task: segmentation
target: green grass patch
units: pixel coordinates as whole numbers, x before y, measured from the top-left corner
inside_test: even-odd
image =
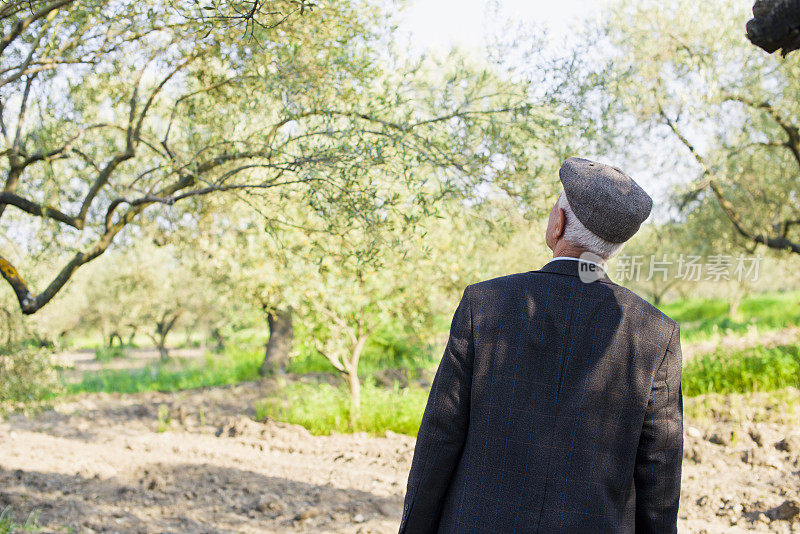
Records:
[[[1,510],[0,511],[0,534],[10,534],[22,532],[39,532],[42,530],[38,525],[38,510],[34,510],[27,518],[24,523],[19,523],[11,518],[11,507],[9,506]]]
[[[309,384],[301,383],[289,384],[272,396],[261,401],[256,405],[257,419],[269,418],[303,426],[315,435],[325,435],[335,432],[345,433],[363,431],[375,435],[381,435],[388,431],[416,436],[429,392],[421,387],[397,388],[381,388],[369,382],[362,386],[361,417],[355,422],[350,421],[349,395],[343,386],[335,386],[328,384]]]
[[[208,353],[202,362],[192,359],[176,359],[170,362],[153,364],[137,370],[124,369],[85,373],[79,382],[65,384],[66,393],[103,392],[135,393],[146,391],[173,391],[231,384],[259,379],[258,370],[263,359],[263,352],[251,350],[229,350],[222,356],[214,356]]]
[[[685,364],[682,377],[682,389],[685,396],[694,396],[709,393],[746,393],[758,391],[771,391],[787,387],[796,387],[800,379],[800,348],[796,344],[771,348],[755,347],[733,352],[719,351],[696,357]]]
[[[107,362],[113,359],[124,358],[126,354],[125,348],[119,346],[107,347],[108,346],[99,348],[95,352],[95,357],[97,361],[103,362]]]
[[[670,302],[660,306],[661,310],[681,324],[681,337],[685,343],[709,338],[723,333],[742,334],[754,326],[760,330],[777,330],[794,326],[800,324],[800,292],[787,292],[787,293],[754,295],[742,299],[734,318],[728,314],[729,302],[723,299],[693,299]]]

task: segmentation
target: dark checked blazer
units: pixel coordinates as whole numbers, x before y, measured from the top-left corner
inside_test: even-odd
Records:
[[[629,290],[614,283],[600,270],[596,281],[585,284],[579,276],[579,261],[555,260],[538,271],[512,275],[471,285],[466,289],[453,318],[449,340],[432,387],[419,431],[409,478],[400,533],[593,533],[676,533],[682,454],[681,355],[678,324]]]

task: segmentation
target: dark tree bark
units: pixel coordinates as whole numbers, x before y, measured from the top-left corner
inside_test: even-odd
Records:
[[[171,314],[165,313],[160,320],[156,321],[155,335],[148,335],[155,343],[162,361],[165,361],[169,359],[169,350],[166,345],[166,340],[167,336],[176,323],[179,317],[179,314]]]
[[[110,333],[108,341],[108,347],[113,349],[114,345],[114,341],[117,340],[120,348],[124,346],[123,340],[119,332],[115,331],[114,331]]]
[[[220,327],[216,326],[211,329],[210,336],[212,340],[216,343],[214,347],[214,352],[221,352],[225,347],[225,340]]]
[[[784,57],[789,53],[800,48],[800,0],[757,0],[753,7],[754,18],[747,22],[746,29],[748,39],[755,45],[771,54],[780,49]]]
[[[137,332],[137,330],[136,326],[131,324],[130,326],[129,324],[130,330],[126,346],[131,347],[133,346],[135,336]]]
[[[265,356],[264,360],[259,370],[260,376],[266,376],[278,372],[285,372],[289,364],[289,358],[293,340],[293,321],[292,312],[289,308],[288,309],[272,310],[267,313],[267,319],[269,328],[270,336],[266,345]]]

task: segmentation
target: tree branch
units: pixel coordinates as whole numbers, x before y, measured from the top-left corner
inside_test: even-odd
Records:
[[[17,38],[33,23],[48,16],[53,12],[75,1],[76,0],[57,0],[52,3],[44,7],[29,17],[19,21],[15,24],[9,34],[0,39],[0,58],[8,46]]]
[[[33,313],[32,306],[34,301],[26,284],[12,264],[0,255],[0,275],[8,282],[15,294],[18,300],[23,313]]]
[[[660,110],[661,116],[681,142],[687,148],[703,170],[704,179],[702,183],[710,188],[721,208],[741,236],[755,243],[762,244],[770,248],[781,250],[787,250],[800,255],[800,243],[793,242],[784,236],[778,237],[772,237],[766,234],[752,232],[745,227],[735,207],[727,198],[718,182],[714,179],[711,169],[704,159],[690,142],[679,130],[674,122],[668,117],[664,111]]]
[[[19,152],[19,146],[26,113],[28,100],[33,80],[36,75],[32,75],[27,78],[18,114],[16,131],[14,140],[11,147],[13,152]]]
[[[133,157],[133,153],[127,151],[113,157],[98,175],[86,195],[77,218],[81,223],[85,223],[88,212],[96,196],[105,185],[113,172],[121,163]]]
[[[83,228],[83,222],[72,217],[55,208],[41,205],[10,192],[0,192],[0,205],[12,205],[23,211],[36,216],[52,219],[77,229],[80,230]]]
[[[336,369],[342,373],[346,374],[347,372],[340,358],[330,355],[327,352],[323,351],[321,346],[318,340],[315,340],[315,349],[333,365]]]
[[[756,101],[745,96],[729,94],[725,96],[725,100],[739,102],[755,109],[759,109],[765,111],[788,136],[788,140],[782,144],[790,150],[799,166],[800,164],[800,130],[787,118],[777,111],[771,103],[767,101]]]

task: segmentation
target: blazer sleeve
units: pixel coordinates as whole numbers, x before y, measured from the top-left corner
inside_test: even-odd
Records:
[[[681,467],[683,452],[683,418],[681,385],[682,359],[680,343],[680,328],[676,322],[663,359],[656,370],[638,447],[634,475],[636,502],[635,533],[676,533],[681,481]]]
[[[445,498],[451,479],[459,461],[468,428],[474,349],[472,333],[473,321],[468,287],[464,293],[452,321],[448,343],[432,384],[431,390],[419,429],[407,487],[400,533],[423,534],[437,532]]]

